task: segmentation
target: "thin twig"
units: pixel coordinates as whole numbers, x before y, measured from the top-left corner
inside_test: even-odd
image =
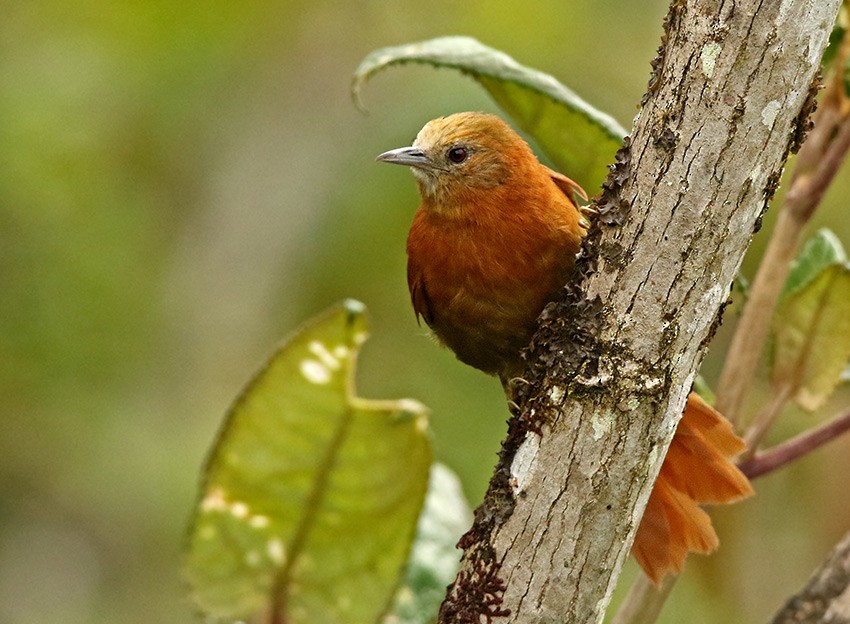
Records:
[[[839,436],[850,429],[850,410],[820,426],[804,432],[793,438],[767,450],[755,454],[752,458],[739,463],[739,467],[746,476],[751,479],[765,475],[778,469],[809,453]]]
[[[660,587],[656,587],[645,574],[641,574],[635,580],[613,619],[611,624],[653,624],[657,619],[669,594],[675,585],[677,577],[673,575],[666,576],[662,581]]]
[[[790,399],[795,389],[792,383],[786,383],[773,393],[772,399],[761,409],[744,436],[744,441],[747,448],[741,456],[741,460],[747,460],[754,455],[760,443],[770,428],[775,422]]]
[[[799,244],[803,225],[795,214],[784,208],[779,214],[777,222],[752,286],[747,303],[744,309],[732,341],[717,388],[717,400],[715,405],[732,423],[738,423],[744,399],[752,383],[764,345],[768,337],[771,325],[770,320]]]

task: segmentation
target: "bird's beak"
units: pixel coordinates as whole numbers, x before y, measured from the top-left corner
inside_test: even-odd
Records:
[[[377,162],[378,161],[420,168],[428,168],[433,165],[427,155],[419,149],[411,146],[396,149],[385,152],[376,157]]]

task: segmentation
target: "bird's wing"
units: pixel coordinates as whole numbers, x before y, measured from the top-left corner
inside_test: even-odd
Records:
[[[588,200],[588,195],[580,185],[571,179],[564,175],[547,167],[543,167],[558,187],[563,191],[565,195],[572,200],[572,194],[574,193],[586,201]]]
[[[427,325],[431,326],[433,322],[433,305],[428,293],[422,272],[419,268],[413,261],[409,260],[407,268],[408,285],[414,310],[416,314],[417,320],[424,319]]]

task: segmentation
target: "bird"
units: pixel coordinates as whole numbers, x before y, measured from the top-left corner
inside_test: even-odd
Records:
[[[556,298],[574,274],[575,259],[587,230],[592,209],[580,206],[579,199],[587,200],[587,194],[575,181],[541,163],[525,140],[499,116],[477,112],[462,112],[434,119],[422,128],[411,145],[381,153],[376,160],[410,167],[422,199],[407,236],[407,281],[416,318],[425,322],[441,344],[453,351],[459,361],[499,378],[510,398],[510,384],[525,370],[522,353],[537,328],[539,315],[547,304]],[[644,572],[657,586],[668,573],[681,573],[689,551],[706,554],[717,548],[718,539],[709,517],[700,505],[732,502],[753,493],[749,483],[731,459],[746,448],[727,420],[692,391],[639,525],[631,551]]]

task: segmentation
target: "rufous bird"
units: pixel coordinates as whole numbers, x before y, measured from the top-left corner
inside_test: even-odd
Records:
[[[411,167],[422,198],[407,239],[408,283],[415,313],[462,362],[501,378],[504,385],[523,371],[522,349],[529,344],[544,306],[556,297],[570,278],[587,222],[574,197],[588,198],[578,184],[540,163],[527,143],[509,125],[494,115],[466,112],[436,119],[423,126],[412,145],[382,153],[377,160]],[[747,480],[730,459],[745,448],[727,420],[692,392],[655,484],[631,550],[645,573],[657,584],[668,572],[680,573],[688,552],[710,553],[718,545],[717,536],[701,503],[728,503],[753,493]]]

